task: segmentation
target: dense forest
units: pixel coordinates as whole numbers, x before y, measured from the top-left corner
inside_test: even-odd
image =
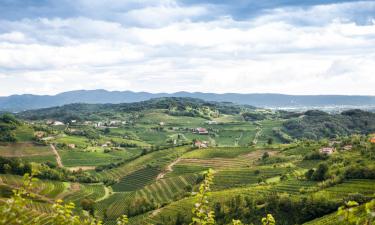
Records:
[[[303,138],[317,140],[323,138],[334,138],[340,136],[352,134],[369,134],[375,132],[375,113],[368,112],[360,110],[351,110],[345,111],[340,114],[329,114],[325,112],[316,110],[312,110],[306,112],[297,118],[289,120],[283,124],[284,131],[295,138]]]

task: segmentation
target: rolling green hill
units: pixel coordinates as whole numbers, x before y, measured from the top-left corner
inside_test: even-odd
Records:
[[[374,114],[358,110],[352,110],[336,114],[329,114],[319,111],[308,111],[304,113],[297,113],[259,109],[227,103],[215,103],[186,98],[161,98],[139,103],[98,105],[78,104],[18,113],[16,117],[7,114],[0,117],[0,133],[3,138],[0,142],[0,207],[12,194],[11,190],[19,188],[23,185],[21,174],[34,171],[39,180],[31,191],[35,196],[26,206],[30,211],[26,216],[41,218],[41,224],[49,224],[53,201],[57,199],[75,203],[77,213],[88,210],[108,224],[116,224],[116,218],[124,214],[128,214],[130,224],[189,224],[192,216],[191,210],[197,201],[195,194],[204,179],[204,172],[211,168],[215,171],[208,202],[215,215],[216,224],[231,224],[233,219],[239,219],[247,224],[260,224],[260,218],[271,212],[278,224],[337,224],[337,209],[350,200],[358,202],[359,217],[365,218],[365,214],[360,211],[366,203],[375,198],[375,145],[370,142],[374,131]],[[322,147],[332,148],[332,153],[325,155],[319,152]]]

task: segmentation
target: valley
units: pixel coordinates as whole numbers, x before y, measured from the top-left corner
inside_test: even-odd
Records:
[[[135,103],[109,104],[73,104],[49,108],[0,115],[0,200],[4,203],[11,195],[11,190],[23,187],[22,174],[33,172],[38,181],[31,191],[36,195],[27,205],[29,216],[41,218],[39,224],[50,224],[51,205],[58,199],[75,203],[78,215],[85,211],[109,224],[116,224],[117,218],[127,214],[130,224],[189,224],[192,216],[191,210],[198,199],[192,193],[196,193],[205,178],[204,172],[211,168],[214,172],[208,203],[214,212],[216,224],[231,224],[233,219],[238,219],[247,224],[261,224],[260,218],[270,213],[274,216],[278,224],[343,224],[336,210],[349,201],[356,201],[360,205],[355,208],[358,218],[367,218],[363,206],[375,198],[375,142],[375,113],[358,110],[350,110],[339,113],[330,113],[314,110],[303,112],[264,109],[230,103],[211,102],[190,98],[159,98]]]

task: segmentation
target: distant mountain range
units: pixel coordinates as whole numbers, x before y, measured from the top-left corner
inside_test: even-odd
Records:
[[[245,94],[231,93],[219,94],[211,93],[191,92],[163,93],[153,93],[143,92],[121,91],[91,90],[79,90],[61,93],[56,95],[33,95],[29,94],[19,95],[14,95],[6,97],[0,97],[0,111],[6,111],[17,112],[25,110],[51,107],[74,103],[126,103],[144,101],[154,98],[167,97],[185,97],[198,98],[207,101],[229,102],[268,108],[322,108],[326,107],[357,108],[375,108],[375,96],[358,96],[336,95],[295,95],[273,94]]]

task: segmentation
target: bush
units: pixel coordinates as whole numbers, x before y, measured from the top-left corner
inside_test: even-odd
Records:
[[[328,172],[328,165],[326,163],[322,163],[318,165],[318,167],[314,172],[311,177],[311,179],[317,181],[321,181],[325,180]]]

